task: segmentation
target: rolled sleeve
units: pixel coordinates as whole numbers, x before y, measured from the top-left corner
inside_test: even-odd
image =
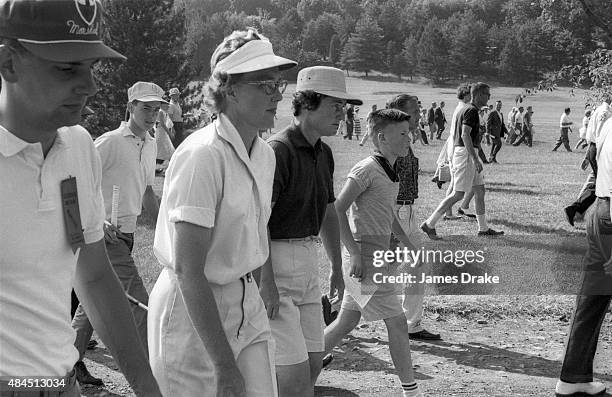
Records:
[[[95,148],[91,141],[89,145],[91,163],[89,166],[91,170],[91,178],[89,186],[87,188],[89,200],[84,200],[79,204],[83,211],[81,214],[85,243],[88,244],[98,241],[104,237],[103,226],[105,218],[105,210],[103,197],[101,188],[102,174],[102,165],[99,153]],[[85,188],[85,186],[79,186],[79,188]]]
[[[167,209],[170,222],[188,222],[199,226],[211,228],[215,223],[217,208],[223,192],[222,161],[210,146],[197,146],[175,153],[174,168],[168,187]]]

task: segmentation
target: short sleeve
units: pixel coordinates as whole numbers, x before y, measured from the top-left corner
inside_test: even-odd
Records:
[[[372,182],[372,167],[368,167],[366,166],[368,163],[363,164],[363,162],[360,162],[351,169],[347,177],[348,178],[354,180],[362,190],[366,190],[370,186]]]
[[[84,189],[88,192],[89,199],[84,203],[80,203],[80,207],[83,208],[81,215],[85,244],[90,244],[99,241],[104,237],[103,226],[105,218],[105,209],[101,186],[102,180],[102,167],[99,154],[89,136],[82,138],[88,140],[87,144],[88,162],[86,171],[91,173],[82,179],[89,182],[89,186],[78,185],[78,189]]]
[[[273,186],[272,201],[273,203],[277,202],[280,195],[288,186],[291,173],[291,163],[290,158],[291,156],[290,151],[286,144],[273,140],[268,142],[268,143],[273,150],[275,155],[276,163]]]
[[[478,112],[476,108],[474,107],[470,107],[465,110],[463,118],[462,124],[467,125],[473,128],[474,128],[480,124],[480,120]]]
[[[101,162],[102,170],[105,171],[111,168],[112,160],[112,156],[115,151],[113,150],[112,145],[113,141],[109,135],[105,134],[96,139],[94,142],[95,147],[99,155],[99,159]]]
[[[188,222],[203,227],[212,228],[215,223],[216,209],[223,194],[223,182],[224,160],[223,155],[209,146],[203,145],[196,146],[184,146],[174,154],[166,178],[168,178],[168,189],[166,206],[170,222]]]

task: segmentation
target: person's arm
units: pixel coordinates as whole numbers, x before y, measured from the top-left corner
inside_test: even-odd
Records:
[[[143,206],[146,211],[156,220],[158,215],[159,209],[159,199],[155,194],[151,185],[148,185],[145,190],[143,197]]]
[[[268,242],[269,254],[267,259],[263,266],[258,271],[260,274],[258,283],[259,283],[259,291],[266,308],[267,314],[269,319],[274,319],[279,309],[279,295],[274,276],[273,270],[273,266],[271,258],[271,241],[269,229],[268,230]],[[273,208],[275,203],[272,203]]]
[[[175,235],[173,243],[176,257],[175,271],[177,276],[179,290],[184,301],[188,315],[198,335],[202,341],[214,367],[217,380],[217,394],[224,396],[246,396],[245,384],[241,373],[237,366],[235,358],[227,339],[220,317],[214,296],[204,271],[212,234],[212,229],[185,222],[176,222],[175,227]]]
[[[83,305],[94,328],[110,351],[137,396],[161,396],[157,383],[153,375],[146,355],[138,334],[133,316],[123,289],[109,262],[103,239],[93,243],[85,245],[80,252],[76,270],[74,287],[80,300]]]
[[[474,148],[470,133],[472,129],[469,125],[463,124],[462,127],[462,137],[464,144],[469,156],[473,159],[477,172],[482,172],[483,167],[478,157],[478,154],[475,148]]]
[[[395,237],[406,247],[411,251],[415,251],[417,250],[416,246],[412,243],[405,233],[405,232],[400,223],[394,210],[394,217],[392,225],[392,231]]]
[[[320,234],[327,256],[331,263],[331,269],[329,291],[329,297],[336,296],[342,301],[344,290],[344,282],[342,270],[342,265],[340,241],[340,234],[338,220],[338,215],[334,203],[329,203],[327,206],[325,216],[321,225]]]
[[[341,240],[349,253],[351,258],[351,267],[350,276],[354,276],[361,281],[364,275],[362,267],[360,247],[356,242],[351,231],[346,212],[350,206],[361,193],[364,190],[359,186],[357,182],[350,178],[348,179],[335,203],[334,203],[337,215]]]

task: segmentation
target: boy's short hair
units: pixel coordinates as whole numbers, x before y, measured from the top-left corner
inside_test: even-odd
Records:
[[[566,107],[564,110],[565,113],[567,113],[571,111],[570,107]]]
[[[371,132],[372,140],[377,149],[379,145],[377,134],[386,127],[391,124],[404,122],[410,120],[410,115],[407,114],[397,109],[380,109],[370,113],[367,118],[367,123],[368,127]]]
[[[406,94],[399,94],[392,98],[387,101],[386,106],[387,109],[401,109],[405,107],[408,103],[412,101],[416,101],[418,106],[420,103],[417,96],[410,95]]]

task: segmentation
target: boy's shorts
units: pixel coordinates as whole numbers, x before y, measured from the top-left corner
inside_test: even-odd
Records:
[[[453,158],[453,191],[467,192],[472,189],[473,186],[477,186],[484,185],[483,171],[477,172],[475,164],[469,155],[467,149],[464,147],[455,147]]]
[[[373,295],[362,309],[349,293],[344,293],[341,309],[356,311],[360,312],[365,321],[374,321],[387,319],[402,315],[404,312],[401,303],[400,298],[397,294],[387,295]]]

